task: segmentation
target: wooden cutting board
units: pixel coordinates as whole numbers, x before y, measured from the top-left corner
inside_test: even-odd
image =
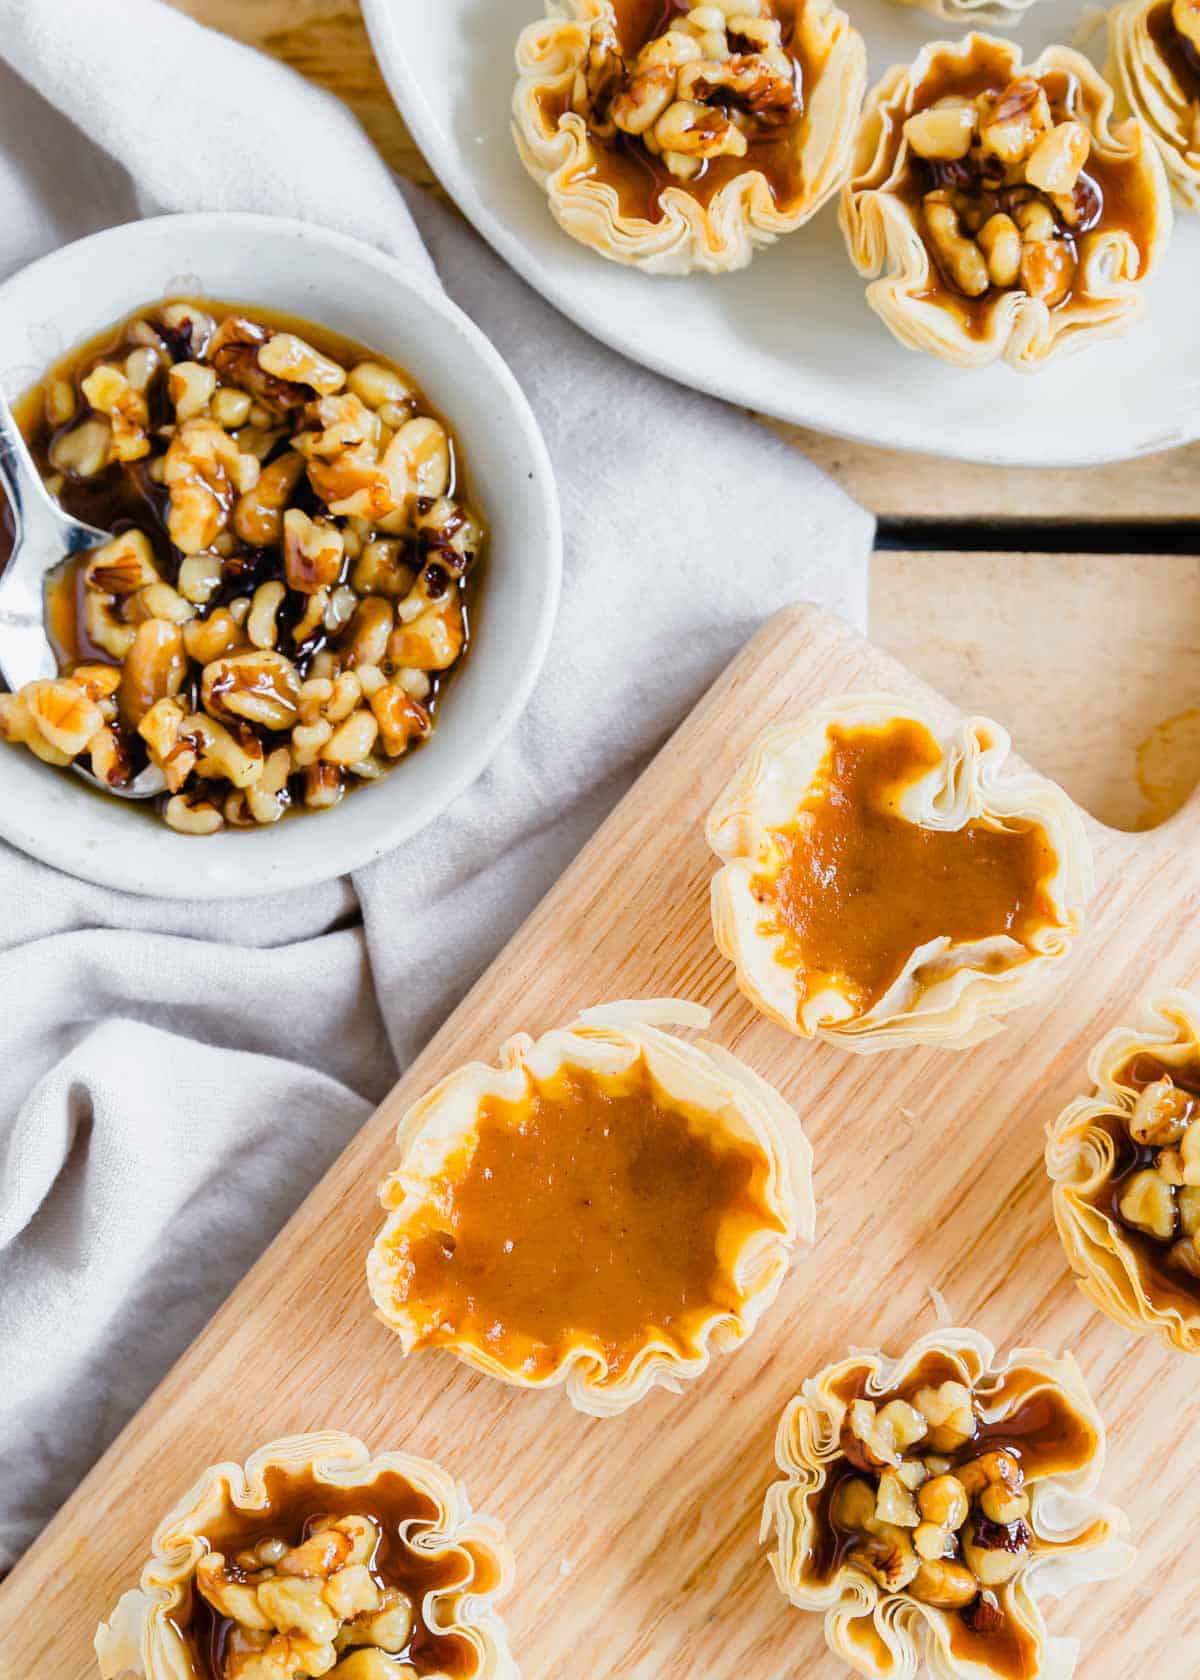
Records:
[[[1194,1680],[1200,1669],[1200,1609],[1194,1546],[1200,1450],[1193,1400],[1200,1364],[1130,1337],[1089,1308],[1071,1282],[1053,1227],[1041,1152],[1044,1126],[1084,1084],[1087,1051],[1152,985],[1200,982],[1200,808],[1145,836],[1092,827],[1099,885],[1085,947],[1050,1004],[1014,1015],[1004,1033],[970,1053],[912,1051],[861,1058],[797,1041],[750,1010],[710,940],[707,897],[713,865],[701,833],[706,810],[758,729],[839,692],[869,689],[926,694],[908,673],[826,613],[795,607],[767,624],[710,691],[0,1590],[1,1680],[86,1680],[95,1623],[136,1576],[157,1519],[203,1467],[287,1432],[334,1426],[359,1434],[375,1449],[404,1448],[437,1458],[467,1483],[474,1503],[505,1520],[518,1555],[518,1582],[506,1610],[525,1680],[832,1680],[846,1671],[825,1651],[819,1618],[792,1610],[776,1591],[756,1536],[778,1414],[805,1376],[856,1344],[898,1350],[935,1324],[930,1288],[1002,1347],[1025,1342],[1076,1353],[1110,1428],[1110,1460],[1102,1491],[1128,1509],[1141,1556],[1127,1576],[1049,1607],[1052,1628],[1084,1638],[1080,1680]],[[671,994],[698,999],[714,1009],[713,1035],[778,1085],[798,1109],[815,1149],[819,1233],[749,1342],[677,1397],[659,1392],[616,1421],[584,1419],[559,1396],[509,1391],[438,1353],[403,1359],[370,1308],[363,1259],[380,1221],[374,1188],[393,1157],[392,1132],[405,1106],[458,1062],[493,1053],[516,1028],[537,1033],[602,1000]]]

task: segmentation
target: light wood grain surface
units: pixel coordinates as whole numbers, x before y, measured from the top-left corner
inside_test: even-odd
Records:
[[[656,1680],[665,1673],[693,1680],[842,1680],[843,1666],[824,1652],[819,1619],[792,1610],[774,1589],[756,1533],[778,1412],[806,1375],[854,1344],[900,1349],[933,1324],[929,1288],[995,1341],[1071,1349],[1097,1396],[1111,1435],[1103,1493],[1128,1508],[1141,1555],[1129,1575],[1050,1608],[1053,1628],[1086,1641],[1078,1680],[1195,1680],[1200,1614],[1189,1550],[1200,1461],[1192,1363],[1152,1342],[1136,1342],[1092,1310],[1071,1281],[1053,1227],[1041,1152],[1045,1124],[1083,1084],[1086,1052],[1154,983],[1185,982],[1200,972],[1200,920],[1194,859],[1200,844],[1200,808],[1145,836],[1094,828],[1099,885],[1083,949],[1048,1004],[1014,1015],[1003,1034],[968,1054],[919,1051],[864,1057],[801,1043],[751,1010],[711,940],[703,814],[760,727],[843,690],[923,691],[906,672],[828,615],[798,608],[766,626],[633,789],[0,1591],[0,1675],[86,1680],[95,1621],[135,1577],[157,1517],[203,1466],[284,1432],[332,1425],[441,1459],[510,1530],[520,1568],[508,1615],[526,1680]],[[658,1392],[616,1421],[585,1420],[558,1395],[507,1390],[439,1353],[404,1358],[371,1312],[362,1267],[380,1217],[373,1190],[391,1161],[397,1117],[436,1078],[521,1028],[537,1033],[600,1000],[676,993],[713,1007],[713,1035],[785,1091],[815,1145],[819,1235],[748,1342],[677,1397]]]

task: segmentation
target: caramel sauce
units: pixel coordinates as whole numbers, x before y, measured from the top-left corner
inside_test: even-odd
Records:
[[[1172,18],[1170,0],[1147,13],[1145,20],[1146,29],[1160,57],[1178,84],[1185,98],[1200,101],[1200,64],[1194,51],[1175,27]]]
[[[436,1631],[424,1618],[423,1600],[430,1591],[453,1596],[462,1591],[485,1593],[496,1586],[495,1566],[488,1554],[467,1541],[440,1555],[416,1551],[400,1530],[411,1523],[410,1537],[434,1526],[438,1508],[397,1472],[387,1472],[368,1488],[334,1487],[273,1467],[265,1477],[270,1509],[256,1512],[230,1511],[202,1531],[210,1549],[230,1557],[269,1538],[280,1538],[293,1547],[307,1538],[317,1518],[356,1515],[374,1518],[381,1528],[381,1540],[370,1566],[378,1585],[400,1588],[414,1604],[414,1628],[406,1649],[391,1654],[412,1665],[421,1676],[446,1674],[456,1680],[469,1680],[479,1672],[479,1660],[466,1638]],[[232,1624],[193,1588],[174,1625],[189,1644],[197,1664],[197,1680],[224,1680],[223,1653]]]
[[[1161,1310],[1175,1310],[1191,1319],[1200,1304],[1200,1279],[1167,1260],[1168,1252],[1175,1238],[1165,1242],[1127,1221],[1119,1205],[1126,1181],[1135,1173],[1154,1166],[1159,1152],[1155,1146],[1139,1144],[1130,1134],[1124,1119],[1112,1114],[1095,1122],[1113,1140],[1114,1162],[1112,1173],[1090,1203],[1120,1229],[1122,1241],[1137,1258],[1139,1275],[1154,1305]],[[1138,1052],[1116,1073],[1115,1082],[1137,1092],[1165,1076],[1194,1099],[1182,1117],[1191,1120],[1200,1098],[1200,1062],[1177,1064],[1163,1062],[1150,1052]]]
[[[698,1351],[694,1336],[718,1309],[737,1310],[743,1298],[718,1256],[718,1235],[732,1222],[749,1230],[780,1227],[763,1198],[768,1164],[755,1150],[695,1135],[685,1109],[656,1085],[643,1060],[621,1076],[599,1076],[585,1069],[564,1069],[516,1103],[489,1098],[479,1106],[476,1143],[469,1159],[453,1162],[435,1187],[424,1226],[399,1237],[404,1263],[396,1300],[417,1303],[433,1316],[420,1344],[434,1346],[465,1338],[528,1377],[557,1370],[574,1346],[600,1344],[610,1380],[622,1374],[652,1335],[689,1357]]]
[[[1153,234],[1143,193],[1139,188],[1137,160],[1105,160],[1092,151],[1077,188],[1090,208],[1075,232],[1061,225],[1059,234],[1077,263],[1079,238],[1095,229],[1128,233],[1139,254],[1139,276],[1145,272]],[[956,67],[942,60],[914,95],[911,112],[924,110],[945,96],[956,94],[971,98],[1000,89],[1010,81],[1006,54],[982,45],[968,64]],[[969,337],[985,339],[994,307],[1009,289],[992,286],[977,298],[966,297],[941,271],[933,245],[925,241],[931,267],[931,284],[915,295],[920,301],[935,303],[953,313]],[[1076,76],[1055,69],[1040,78],[1055,124],[1068,120],[1084,121],[1082,91]],[[924,194],[943,181],[940,172],[913,158],[906,178],[897,186],[896,195],[919,219]],[[1050,312],[1065,308],[1079,297],[1073,286]],[[953,165],[948,167],[946,184],[953,185]],[[897,146],[901,120],[897,119]]]
[[[1046,888],[1057,869],[1057,856],[1041,828],[1031,825],[1004,828],[976,819],[954,832],[926,828],[905,820],[899,809],[902,794],[941,761],[941,751],[930,731],[915,721],[900,718],[881,731],[830,727],[828,753],[818,785],[801,806],[794,823],[771,833],[784,861],[775,877],[755,876],[751,889],[767,913],[767,928],[782,934],[796,962],[798,1002],[821,988],[827,977],[848,986],[858,1013],[869,1010],[896,980],[913,950],[941,935],[958,945],[1004,934],[1029,951],[1034,934],[1056,921]]]
[[[977,1406],[999,1414],[992,1422],[979,1418],[974,1436],[959,1449],[939,1455],[949,1460],[952,1471],[987,1451],[1003,1449],[1021,1462],[1026,1483],[1077,1471],[1092,1460],[1098,1444],[1093,1430],[1041,1372],[1016,1366],[995,1383],[985,1382],[975,1390]],[[973,1605],[960,1612],[946,1611],[951,1648],[961,1659],[974,1661],[1003,1680],[1037,1680],[1038,1646],[1008,1606],[1011,1584],[988,1590],[985,1616]],[[838,1489],[847,1479],[872,1479],[841,1456],[832,1462],[823,1486],[808,1498],[814,1522],[812,1578],[824,1584],[834,1577],[862,1536],[855,1530],[843,1528],[834,1520],[833,1507]],[[958,1365],[944,1354],[933,1352],[923,1358],[912,1378],[899,1388],[870,1397],[879,1408],[897,1398],[913,1403],[920,1388],[963,1379]],[[867,1370],[850,1371],[834,1391],[846,1401],[867,1395]],[[1034,1536],[1032,1554],[1048,1547]]]
[[[694,177],[681,181],[638,138],[619,132],[611,138],[591,134],[597,160],[574,178],[605,181],[616,190],[622,217],[653,222],[662,220],[661,194],[668,187],[680,188],[707,208],[724,186],[756,170],[763,174],[776,207],[785,214],[800,198],[805,184],[795,136],[799,115],[790,124],[747,135],[748,147],[745,157],[724,156],[704,161]],[[647,42],[665,33],[672,20],[691,9],[683,0],[615,0],[617,32],[623,55],[630,61]],[[794,63],[802,113],[804,95],[819,67],[807,61],[796,19],[803,0],[773,0],[765,12],[783,24],[783,43]],[[541,109],[550,127],[572,106],[566,94],[542,100]]]

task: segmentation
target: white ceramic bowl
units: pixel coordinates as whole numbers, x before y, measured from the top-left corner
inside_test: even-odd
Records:
[[[189,838],[172,832],[150,809],[92,792],[79,777],[45,766],[24,748],[0,745],[0,835],[32,856],[88,880],[136,893],[186,898],[235,898],[295,888],[347,872],[395,848],[439,814],[480,774],[513,726],[539,674],[552,631],[561,577],[561,528],[552,470],[536,421],[510,371],[482,334],[450,301],[407,275],[400,263],[344,236],[301,222],[247,214],[196,214],[157,218],[99,233],[55,252],[0,285],[0,385],[13,397],[38,380],[56,357],[142,306],[171,295],[203,296],[288,311],[358,339],[404,366],[456,429],[473,491],[490,530],[477,632],[469,658],[449,688],[430,743],[376,783],[355,791],[331,812],[292,815],[274,827]]]

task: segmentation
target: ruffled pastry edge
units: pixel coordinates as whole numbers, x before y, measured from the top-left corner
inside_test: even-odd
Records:
[[[795,722],[771,727],[760,736],[710,812],[705,837],[723,865],[710,884],[714,941],[735,967],[738,986],[757,1008],[793,1034],[819,1037],[860,1053],[925,1044],[963,1050],[1002,1030],[1002,1016],[1037,999],[1052,985],[1080,930],[1094,885],[1091,848],[1079,811],[1061,787],[1032,771],[1001,773],[1012,742],[1004,728],[985,717],[967,717],[947,733],[926,707],[888,695],[849,696],[827,702]],[[927,825],[957,828],[980,816],[1037,823],[1055,850],[1060,865],[1049,891],[1060,926],[1042,929],[1037,954],[992,973],[939,940],[912,952],[901,975],[868,1013],[847,1020],[843,995],[829,988],[804,1002],[804,1020],[798,1019],[795,976],[799,971],[785,934],[765,929],[763,908],[752,891],[754,877],[770,867],[776,854],[769,830],[782,825],[767,804],[773,797],[795,814],[823,760],[829,726],[877,727],[909,718],[927,728],[943,748],[941,783],[919,815]],[[917,990],[916,969],[944,965],[946,975]],[[786,759],[792,754],[805,762],[794,776],[786,769]],[[969,948],[978,963],[988,954],[988,941]]]
[[[972,32],[960,41],[928,43],[910,65],[894,65],[868,95],[856,137],[851,175],[840,194],[839,221],[854,267],[866,278],[888,271],[866,287],[867,301],[901,343],[960,367],[979,367],[1001,359],[1019,371],[1035,371],[1052,359],[1127,330],[1147,308],[1143,287],[1168,244],[1173,223],[1169,189],[1161,158],[1136,117],[1112,126],[1115,92],[1082,54],[1053,45],[1025,67],[1018,44]],[[912,94],[939,64],[966,65],[981,44],[1007,57],[1009,78],[1022,73],[1037,77],[1057,68],[1077,78],[1094,149],[1112,162],[1137,159],[1152,229],[1144,261],[1131,235],[1116,229],[1081,236],[1076,285],[1089,295],[1054,308],[1022,292],[1006,291],[992,305],[983,334],[972,335],[956,316],[954,305],[921,295],[938,287],[938,275],[918,226],[917,213],[894,194],[909,155],[903,137],[893,140],[913,107]]]
[[[1114,1028],[1095,1046],[1088,1060],[1088,1075],[1096,1089],[1093,1096],[1074,1100],[1048,1126],[1044,1161],[1053,1185],[1052,1201],[1055,1220],[1066,1256],[1084,1294],[1112,1320],[1138,1334],[1157,1333],[1171,1346],[1184,1353],[1200,1353],[1200,1301],[1188,1315],[1167,1300],[1154,1300],[1145,1285],[1137,1255],[1113,1220],[1089,1203],[1107,1184],[1115,1159],[1111,1140],[1100,1121],[1127,1118],[1134,1112],[1135,1095],[1115,1077],[1132,1056],[1144,1050],[1167,1062],[1200,1059],[1200,998],[1174,987],[1158,992],[1144,1004],[1137,1026]]]
[[[1190,144],[1185,134],[1190,133],[1193,101],[1187,97],[1148,31],[1148,16],[1162,4],[1162,0],[1127,0],[1108,13],[1108,55],[1104,73],[1116,90],[1118,112],[1140,119],[1157,148],[1170,183],[1180,201],[1190,209],[1200,209],[1200,148]]]
[[[849,171],[855,123],[867,84],[866,50],[862,37],[832,0],[806,0],[799,22],[806,33],[806,60],[822,66],[812,85],[804,88],[804,112],[797,125],[796,139],[807,189],[798,205],[785,214],[776,207],[767,178],[750,166],[716,193],[707,208],[682,186],[666,186],[660,195],[661,219],[654,223],[622,214],[617,190],[605,181],[588,178],[598,156],[583,116],[569,110],[551,125],[541,103],[571,92],[576,71],[585,56],[591,21],[614,14],[610,0],[548,0],[549,17],[527,25],[519,38],[516,55],[518,78],[512,102],[512,134],[523,164],[547,195],[552,215],[566,233],[606,258],[656,274],[723,273],[746,267],[757,249],[802,226],[836,193]]]
[[[605,1073],[622,1073],[644,1056],[653,1078],[671,1095],[710,1117],[713,1135],[758,1147],[769,1167],[763,1198],[782,1228],[751,1231],[723,1261],[744,1299],[736,1312],[718,1307],[692,1338],[699,1351],[689,1359],[664,1339],[648,1341],[617,1379],[606,1382],[607,1366],[599,1346],[574,1346],[560,1365],[540,1376],[519,1372],[467,1338],[437,1345],[488,1375],[521,1388],[545,1389],[561,1385],[575,1408],[594,1416],[612,1417],[640,1401],[656,1384],[673,1392],[705,1371],[714,1352],[723,1351],[746,1339],[779,1290],[797,1242],[812,1243],[816,1231],[811,1150],[798,1116],[773,1087],[722,1047],[703,1040],[688,1042],[662,1029],[667,1026],[708,1027],[710,1011],[680,999],[621,1001],[585,1010],[569,1025],[533,1039],[520,1033],[503,1044],[498,1068],[476,1061],[451,1073],[407,1111],[398,1128],[399,1164],[380,1187],[380,1200],[389,1213],[367,1259],[368,1284],[379,1316],[397,1335],[406,1354],[420,1345],[422,1327],[415,1309],[395,1304],[395,1241],[426,1202],[428,1185],[473,1132],[479,1102],[487,1097],[518,1101],[526,1092],[530,1073],[543,1080],[568,1065]]]
[[[435,1462],[404,1453],[371,1454],[363,1442],[343,1432],[327,1431],[281,1438],[256,1449],[243,1465],[229,1461],[209,1467],[159,1524],[137,1588],[126,1592],[94,1636],[101,1680],[196,1680],[188,1643],[171,1619],[184,1603],[198,1562],[210,1549],[203,1532],[232,1510],[266,1514],[272,1509],[267,1476],[273,1470],[307,1475],[336,1488],[370,1488],[383,1474],[398,1474],[435,1505],[436,1517],[404,1525],[402,1536],[413,1549],[436,1558],[460,1551],[471,1572],[475,1566],[467,1545],[486,1554],[497,1579],[485,1592],[435,1589],[425,1595],[420,1611],[429,1628],[464,1639],[478,1655],[477,1680],[521,1680],[495,1605],[511,1587],[515,1559],[499,1521],[472,1512],[465,1489]]]
[[[837,1383],[850,1374],[868,1369],[867,1396],[879,1397],[913,1381],[927,1353],[947,1354],[958,1366],[958,1378],[971,1387],[999,1382],[1009,1371],[1031,1369],[1046,1377],[1046,1384],[1064,1393],[1095,1434],[1096,1451],[1079,1471],[1038,1481],[1031,1488],[1030,1528],[1054,1549],[1037,1554],[1006,1589],[1006,1609],[1018,1617],[1039,1650],[1038,1680],[1068,1680],[1075,1668],[1077,1641],[1048,1637],[1038,1597],[1057,1597],[1074,1586],[1115,1577],[1131,1563],[1135,1550],[1127,1543],[1128,1522],[1123,1512],[1092,1497],[1105,1461],[1104,1425],[1072,1356],[1055,1357],[1037,1349],[1017,1347],[1001,1365],[989,1340],[970,1328],[945,1328],[920,1337],[896,1360],[870,1350],[853,1354],[808,1379],[780,1416],[774,1452],[783,1477],[769,1488],[764,1504],[759,1540],[776,1539],[769,1562],[779,1589],[797,1608],[825,1613],[824,1632],[829,1648],[868,1680],[915,1680],[924,1671],[938,1680],[981,1680],[987,1671],[956,1658],[950,1646],[950,1613],[887,1590],[845,1563],[826,1581],[808,1580],[805,1569],[817,1533],[811,1505],[840,1453],[841,1424],[848,1403],[836,1394]]]

